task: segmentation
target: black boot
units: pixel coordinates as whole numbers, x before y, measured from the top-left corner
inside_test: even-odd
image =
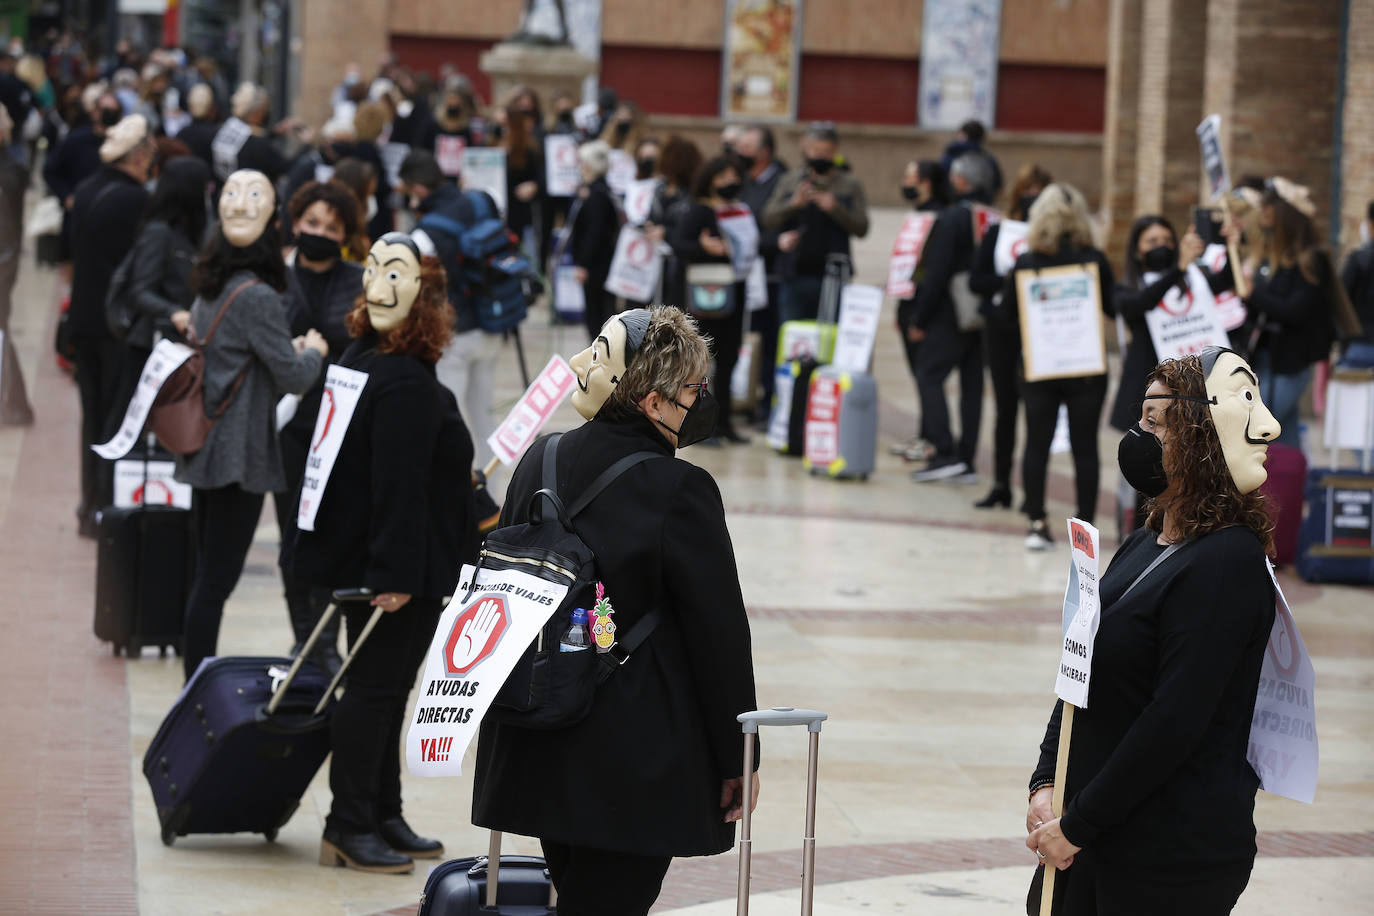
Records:
[[[377,831],[390,848],[396,852],[419,858],[442,858],[444,854],[444,847],[441,841],[417,836],[401,815],[381,821]]]
[[[414,872],[414,862],[411,857],[392,850],[377,833],[344,834],[327,828],[322,838],[319,861],[322,866],[344,866],[366,872],[401,874]]]
[[[1006,508],[1010,508],[1011,502],[1011,493],[1009,488],[999,486],[995,486],[987,496],[981,500],[974,503],[974,507],[979,509],[994,508],[1001,506]]]

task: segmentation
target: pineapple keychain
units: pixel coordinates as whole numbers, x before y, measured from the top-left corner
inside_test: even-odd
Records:
[[[591,629],[598,653],[607,653],[616,642],[615,638],[616,624],[612,621],[611,616],[614,612],[610,601],[605,596],[604,584],[598,581],[595,588],[596,596],[596,601],[592,611],[594,618]]]

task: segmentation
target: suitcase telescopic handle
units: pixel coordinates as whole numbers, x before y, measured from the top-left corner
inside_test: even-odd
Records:
[[[503,835],[501,831],[490,830],[488,855],[485,862],[486,878],[484,901],[486,909],[495,912],[498,908],[497,901],[501,863],[501,851]],[[552,915],[556,910],[558,897],[556,888],[553,884],[551,873],[545,870],[550,879],[548,911]],[[481,867],[481,859],[477,867]]]
[[[345,601],[370,601],[374,592],[365,588],[335,590],[332,595],[333,602],[321,615],[310,635],[299,650],[286,675],[276,689],[266,708],[267,715],[274,714],[305,660],[312,650],[329,622],[339,610]],[[375,626],[384,610],[379,607],[374,612],[326,691],[313,713],[317,715],[322,712],[344,672],[367,636]]]
[[[744,738],[741,835],[740,844],[739,876],[737,890],[737,916],[748,916],[752,839],[751,833],[752,819],[751,802],[753,790],[755,742],[760,726],[806,726],[808,733],[808,772],[804,830],[801,910],[802,916],[811,916],[813,910],[815,847],[815,820],[818,768],[818,745],[822,724],[829,717],[825,712],[789,707],[774,707],[740,714],[736,718],[741,724]]]

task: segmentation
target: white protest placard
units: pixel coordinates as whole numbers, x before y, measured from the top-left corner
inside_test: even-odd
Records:
[[[464,169],[464,163],[466,148],[466,142],[464,138],[459,136],[440,134],[435,139],[435,157],[440,170],[445,176],[454,177],[461,175]]]
[[[135,459],[125,459],[114,462],[114,507],[119,508],[133,508],[145,505],[169,506],[188,510],[192,508],[193,489],[191,485],[174,480],[175,461],[146,461]]]
[[[329,366],[304,471],[298,508],[297,527],[304,531],[314,531],[314,523],[334,465],[363,390],[368,380],[368,374],[334,364]]]
[[[789,439],[789,424],[792,397],[795,389],[795,379],[790,370],[790,366],[784,362],[779,362],[774,371],[774,395],[766,437],[767,444],[774,449],[782,449],[787,446]]]
[[[400,169],[411,148],[408,144],[390,142],[378,145],[385,172],[385,188],[395,188],[400,182]]]
[[[890,260],[886,290],[888,295],[898,299],[908,299],[915,295],[913,276],[925,243],[936,218],[936,214],[929,212],[912,212],[906,216],[895,239]]]
[[[1326,390],[1326,409],[1324,419],[1324,446],[1328,449],[1347,449],[1359,451],[1374,449],[1374,380],[1368,370],[1335,369],[1332,374]]]
[[[768,306],[767,278],[763,258],[755,258],[746,280],[746,309],[751,312],[762,310]]]
[[[660,179],[652,178],[630,182],[625,195],[624,210],[627,223],[637,226],[641,225],[649,219],[655,193],[660,183]]]
[[[1212,114],[1203,120],[1196,129],[1203,161],[1204,171],[1207,177],[1210,195],[1214,200],[1230,189],[1229,175],[1221,147],[1220,136],[1221,119],[1219,114]]]
[[[568,134],[548,134],[545,139],[546,188],[549,195],[555,197],[571,197],[576,193],[581,183],[576,137]]]
[[[571,393],[576,377],[562,356],[555,354],[514,406],[508,415],[486,441],[496,457],[507,466],[513,465],[535,439],[544,425],[562,401]]]
[[[477,190],[484,191],[491,195],[503,216],[507,210],[506,152],[503,148],[471,148],[466,152],[462,179],[464,190]]]
[[[611,149],[609,155],[609,168],[606,178],[607,183],[614,194],[623,198],[632,183],[636,180],[637,169],[633,156],[629,152],[618,149]]]
[[[566,594],[567,586],[521,573],[463,567],[455,598],[443,612],[428,651],[414,713],[406,734],[406,758],[409,772],[417,777],[460,776],[462,759],[492,701],[520,657]],[[467,597],[473,574],[478,578],[475,590]]]
[[[1223,326],[1226,331],[1233,331],[1245,322],[1247,314],[1244,302],[1233,288],[1215,295],[1216,306]],[[1229,268],[1229,257],[1226,244],[1212,243],[1205,249],[1200,261],[1211,273],[1218,274]]]
[[[759,229],[754,215],[748,206],[741,203],[733,203],[719,209],[716,214],[718,227],[729,242],[732,266],[735,272],[735,281],[747,281],[751,270],[758,257]]]
[[[585,312],[585,290],[583,284],[577,279],[576,268],[570,264],[556,267],[554,274],[553,292],[555,309],[560,317],[566,320],[580,320],[580,316]]]
[[[883,291],[875,286],[848,283],[842,290],[832,363],[837,367],[847,372],[866,372],[872,355],[883,301]]]
[[[994,269],[998,276],[1004,276],[1010,273],[1018,257],[1027,250],[1028,240],[1028,222],[1015,220],[1004,220],[999,223],[999,231],[994,252]]]
[[[1025,269],[1015,272],[1019,300],[1019,311],[1026,381],[1104,374],[1106,370],[1105,340],[1098,267],[1095,262],[1035,270]]]
[[[987,232],[992,226],[1000,224],[1002,220],[1002,213],[989,205],[975,203],[971,205],[972,215],[972,224],[975,246],[979,245]]]
[[[113,438],[104,444],[92,445],[92,450],[103,459],[112,460],[124,457],[138,440],[158,392],[169,376],[195,352],[187,345],[163,339],[158,341],[140,373],[140,377],[119,429]]]
[[[661,274],[663,259],[657,245],[648,238],[643,231],[627,224],[621,228],[613,258],[604,288],[613,294],[637,302],[648,302],[656,295]]]
[[[1196,265],[1190,264],[1185,273],[1188,289],[1180,290],[1177,285],[1171,286],[1159,304],[1145,312],[1145,322],[1159,360],[1175,359],[1194,354],[1209,346],[1229,347],[1228,337],[1211,290],[1202,272]]]
[[[1079,708],[1086,708],[1088,704],[1093,648],[1100,620],[1100,597],[1098,591],[1100,544],[1098,528],[1082,520],[1071,518],[1067,522],[1072,559],[1061,624],[1062,634],[1061,657],[1055,684],[1055,693],[1067,703]]]
[[[1263,659],[1246,757],[1260,779],[1260,787],[1268,792],[1311,804],[1314,799],[1319,767],[1319,751],[1315,720],[1315,672],[1296,624],[1270,563],[1269,568],[1275,591],[1276,615]]]

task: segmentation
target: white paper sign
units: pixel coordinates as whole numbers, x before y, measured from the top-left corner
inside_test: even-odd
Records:
[[[1310,804],[1314,799],[1319,767],[1318,740],[1315,721],[1315,672],[1301,636],[1270,564],[1269,569],[1275,587],[1276,615],[1263,659],[1247,756],[1265,791]]]
[[[114,467],[114,506],[118,508],[133,508],[145,505],[169,506],[190,510],[192,506],[193,489],[191,485],[174,480],[175,461],[145,461],[137,459],[116,460]]]
[[[432,777],[460,775],[462,759],[494,697],[521,656],[565,596],[568,587],[518,572],[483,569],[477,572],[477,587],[469,599],[463,600],[475,569],[464,565],[455,598],[442,614],[427,655],[414,713],[406,735],[406,762],[411,775]]]
[[[872,355],[883,301],[883,292],[878,287],[858,284],[847,284],[842,291],[833,358],[832,362],[837,368],[849,372],[866,372]]]
[[[1324,420],[1324,446],[1328,449],[1348,449],[1360,451],[1374,449],[1374,380],[1346,381],[1339,377],[1341,370],[1337,370],[1337,376],[1332,378],[1328,384],[1326,398],[1326,410]]]
[[[768,303],[767,281],[763,258],[755,258],[746,281],[746,306],[748,311],[752,312],[761,310],[767,307]]]
[[[576,194],[581,182],[576,138],[568,134],[548,134],[545,138],[546,186],[548,195],[555,197],[570,197]]]
[[[570,265],[556,267],[554,277],[554,302],[557,313],[566,320],[579,320],[585,311],[585,290],[583,284],[577,279],[576,268]]]
[[[1000,276],[1005,276],[1011,272],[1017,258],[1027,250],[1028,238],[1028,222],[1014,220],[1004,220],[999,223],[999,231],[994,253],[994,270]]]
[[[1209,346],[1228,347],[1229,341],[1212,293],[1202,272],[1196,265],[1190,264],[1186,271],[1187,291],[1181,291],[1177,285],[1171,286],[1159,304],[1146,312],[1145,319],[1158,359],[1175,359],[1194,354]]]
[[[390,142],[378,145],[385,172],[386,188],[395,188],[400,182],[400,169],[411,148],[408,144]]]
[[[368,380],[368,374],[334,364],[329,366],[303,475],[298,510],[297,527],[304,531],[314,531],[314,522],[334,465],[362,392]]]
[[[646,237],[644,232],[628,224],[621,228],[613,258],[604,288],[613,294],[637,302],[648,302],[653,299],[658,289],[663,259],[656,244]]]
[[[1216,307],[1220,316],[1224,329],[1229,332],[1238,328],[1245,322],[1247,315],[1244,302],[1236,293],[1233,288],[1215,296]],[[1207,246],[1200,260],[1203,265],[1213,274],[1218,274],[1222,271],[1230,269],[1227,247],[1223,244],[1214,243]]]
[[[1221,119],[1219,114],[1212,114],[1203,120],[1196,129],[1203,160],[1204,171],[1207,176],[1210,195],[1213,201],[1230,189],[1230,181],[1220,142],[1220,127]]]
[[[1093,648],[1100,620],[1100,597],[1098,591],[1100,544],[1098,529],[1089,523],[1075,518],[1067,521],[1072,560],[1061,625],[1062,635],[1061,657],[1054,690],[1060,698],[1078,708],[1087,708]]]
[[[447,177],[457,177],[463,173],[466,147],[466,141],[461,136],[447,135],[438,135],[435,139],[435,157],[441,172]]]
[[[1016,271],[1026,381],[1058,378],[1105,374],[1106,364],[1098,270],[1096,263]]]
[[[887,294],[897,299],[909,299],[915,295],[913,276],[925,243],[936,219],[936,214],[931,212],[912,212],[906,216],[894,242],[890,260],[886,288]]]
[[[502,148],[471,148],[466,151],[462,179],[463,189],[485,191],[494,199],[503,217],[507,208],[506,151]]]
[[[537,437],[544,425],[562,401],[571,393],[577,378],[562,357],[554,354],[501,424],[488,438],[487,442],[493,453],[504,465],[511,466]]]
[[[783,362],[776,367],[774,375],[774,394],[766,437],[767,444],[776,451],[787,447],[792,398],[795,387],[795,380],[787,364]]]
[[[609,170],[606,176],[607,183],[614,194],[622,198],[636,179],[637,169],[633,156],[628,152],[618,149],[611,149],[609,155]]]
[[[747,281],[754,264],[758,258],[759,231],[755,217],[748,206],[740,203],[735,203],[722,208],[716,212],[718,226],[729,242],[732,264],[736,281]]]
[[[122,458],[138,440],[158,392],[169,376],[192,355],[193,351],[189,346],[163,339],[158,341],[145,364],[119,430],[109,442],[91,446],[92,450],[101,457],[110,460]]]
[[[656,190],[660,183],[660,179],[651,178],[630,182],[626,192],[624,203],[624,209],[626,220],[630,225],[639,226],[648,220]]]

